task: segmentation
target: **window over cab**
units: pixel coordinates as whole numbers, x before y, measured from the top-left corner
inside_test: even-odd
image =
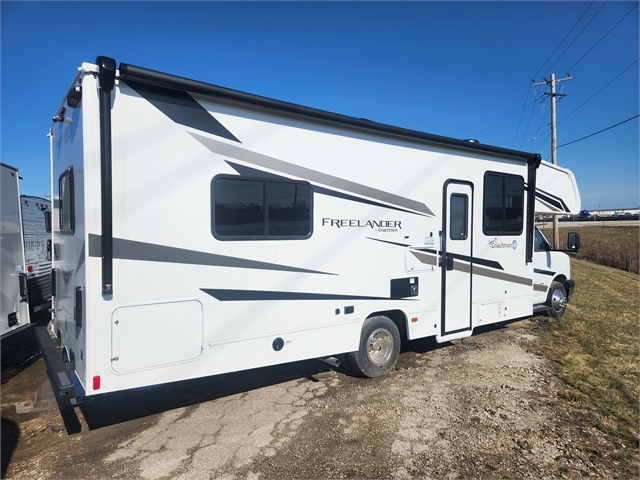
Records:
[[[524,179],[520,176],[491,172],[487,172],[484,178],[483,211],[483,232],[487,235],[520,235],[523,231],[524,199]]]

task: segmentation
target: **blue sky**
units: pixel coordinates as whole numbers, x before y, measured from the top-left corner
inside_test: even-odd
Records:
[[[562,79],[569,70],[572,80],[558,84],[558,91],[567,95],[558,102],[558,163],[575,172],[585,209],[639,207],[639,118],[572,144],[562,146],[639,115],[639,11],[638,2],[545,2],[275,2],[49,2],[1,1],[1,161],[20,168],[22,194],[43,196],[49,194],[48,133],[52,119],[81,62],[94,62],[98,55],[110,56],[115,60],[298,104],[454,138],[474,138],[484,143],[540,153],[544,159],[550,159],[550,101],[543,96],[548,87],[533,87],[532,78],[539,82],[552,73]]]

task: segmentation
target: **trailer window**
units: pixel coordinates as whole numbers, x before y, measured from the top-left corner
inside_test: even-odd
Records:
[[[485,234],[500,235],[518,235],[522,233],[523,229],[524,195],[524,181],[522,177],[496,173],[486,173],[484,182],[483,230]]]
[[[223,239],[262,239],[301,238],[308,237],[311,232],[311,190],[309,185],[301,183],[218,177],[212,183],[213,216],[212,221],[212,232],[215,237]]]
[[[59,210],[60,232],[63,234],[68,234],[73,235],[75,230],[74,192],[74,182],[73,167],[69,167],[59,178],[59,199],[58,206]]]
[[[467,238],[468,226],[468,199],[467,195],[459,194],[452,194],[450,198],[450,211],[449,215],[450,219],[449,234],[451,240],[463,240]]]

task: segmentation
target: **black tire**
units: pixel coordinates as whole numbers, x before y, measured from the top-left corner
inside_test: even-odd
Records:
[[[397,326],[388,317],[382,316],[377,316],[366,319],[363,325],[360,342],[359,350],[348,354],[349,363],[356,372],[366,377],[373,378],[385,375],[391,371],[397,360],[400,351],[401,339]]]
[[[553,318],[560,318],[565,312],[568,299],[565,287],[561,282],[552,282],[548,294],[547,305],[549,308],[548,315]]]

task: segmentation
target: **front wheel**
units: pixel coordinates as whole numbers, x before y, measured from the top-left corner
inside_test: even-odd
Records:
[[[349,361],[352,367],[360,374],[366,377],[373,378],[381,376],[389,373],[396,363],[399,354],[401,341],[400,335],[397,326],[388,317],[382,316],[367,318],[363,325],[360,342],[359,350],[348,354]]]
[[[547,305],[550,307],[548,311],[549,315],[554,318],[559,318],[564,314],[568,300],[566,290],[563,284],[559,282],[553,282],[550,287]]]

